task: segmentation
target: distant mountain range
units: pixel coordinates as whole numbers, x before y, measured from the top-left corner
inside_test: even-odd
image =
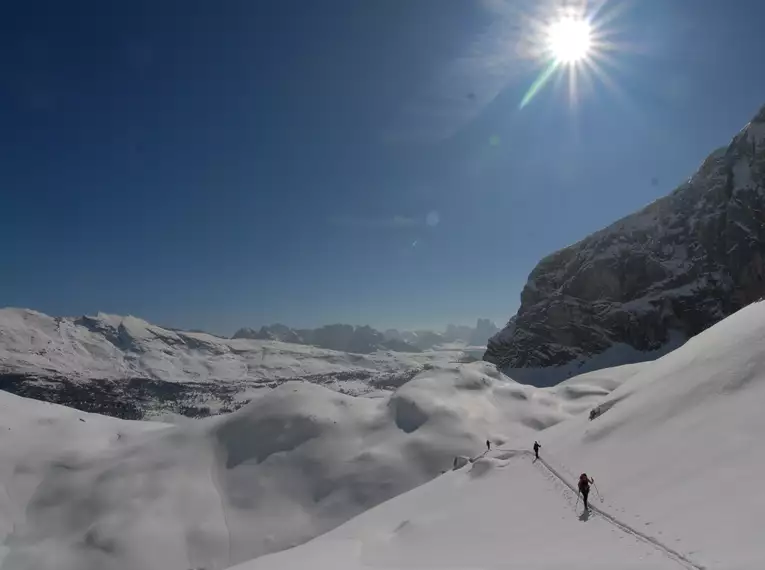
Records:
[[[314,329],[294,329],[282,324],[265,325],[259,329],[245,328],[239,329],[232,338],[237,339],[242,338],[262,340],[272,340],[314,346],[327,349],[355,353],[367,354],[381,350],[389,350],[401,352],[421,352],[442,344],[459,342],[472,346],[485,346],[489,338],[499,331],[498,327],[488,319],[478,319],[475,327],[449,324],[444,332],[437,332],[428,330],[406,331],[391,329],[381,332],[369,326],[356,326],[344,324],[333,324]]]
[[[403,342],[384,339],[382,334],[368,327],[331,326],[320,328],[313,341],[346,346],[348,350],[339,351],[293,342],[298,338],[285,327],[272,327],[273,338],[259,340],[222,338],[204,333],[168,329],[134,317],[103,314],[73,318],[53,317],[29,309],[0,308],[0,390],[98,413],[133,419],[172,413],[195,417],[231,411],[251,400],[258,393],[291,380],[297,380],[324,385],[342,393],[362,396],[391,390],[405,383],[422,370],[465,361],[474,357],[456,346],[436,351],[421,352],[406,345],[412,352],[393,351],[393,347],[404,346]],[[364,354],[376,345],[387,346],[388,350]],[[291,342],[279,342],[278,333]]]
[[[297,344],[309,345],[327,349],[360,354],[367,354],[382,350],[390,350],[402,352],[420,352],[421,348],[393,338],[388,338],[382,333],[368,326],[356,326],[344,324],[333,324],[314,329],[294,329],[282,324],[273,324],[259,329],[245,328],[240,329],[233,335],[232,339],[242,339],[271,340]]]
[[[428,330],[400,331],[393,329],[386,330],[384,334],[386,338],[402,341],[415,346],[422,350],[426,350],[445,343],[463,342],[470,346],[485,346],[489,338],[501,330],[489,319],[478,319],[475,327],[451,324],[447,326],[444,332],[436,332]]]
[[[158,326],[135,317],[103,314],[70,318],[49,316],[31,309],[0,308],[0,390],[93,412],[131,419],[159,416],[168,413],[197,417],[236,410],[262,391],[293,379],[323,385],[345,394],[364,396],[394,390],[423,370],[474,360],[481,356],[467,346],[480,333],[484,337],[493,325],[488,321],[479,321],[477,328],[451,326],[443,333],[378,332],[369,326],[331,325],[309,330],[294,330],[278,324],[255,331],[243,328],[233,339]]]

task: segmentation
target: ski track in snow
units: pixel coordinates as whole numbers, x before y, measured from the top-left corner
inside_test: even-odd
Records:
[[[649,544],[680,565],[690,570],[708,570],[706,566],[697,563],[658,540],[645,534],[594,505],[590,502],[590,510],[601,516],[601,518],[613,526],[637,539]],[[539,460],[533,462],[544,467],[549,474],[564,485],[577,496],[580,496],[575,486],[566,479],[557,469],[553,467],[540,455]],[[511,453],[515,456],[519,455],[534,456],[533,452],[526,450],[498,448],[494,451],[500,451],[506,453]]]

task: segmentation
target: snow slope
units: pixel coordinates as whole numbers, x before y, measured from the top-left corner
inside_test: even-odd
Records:
[[[238,566],[236,570],[297,570],[301,568],[328,570],[451,568],[460,569],[563,569],[650,568],[671,570],[679,567],[652,545],[617,529],[599,516],[581,517],[575,509],[576,496],[554,478],[524,457],[507,459],[484,459],[470,467],[451,473],[380,506],[306,545]]]
[[[382,567],[388,569],[448,567],[467,568],[692,568],[751,569],[764,567],[765,549],[762,536],[765,495],[761,482],[765,463],[765,450],[760,441],[765,425],[762,408],[765,397],[765,303],[758,303],[740,311],[664,358],[629,371],[632,375],[608,397],[616,403],[591,423],[584,415],[540,433],[544,461],[532,465],[530,455],[500,452],[460,471],[440,478],[376,508],[303,546],[241,565],[238,570],[265,570],[306,567],[339,570]],[[575,494],[570,490],[582,470],[595,477],[598,488],[591,496],[598,511],[587,518],[574,511]],[[508,446],[524,444],[510,440]]]
[[[2,417],[0,432],[6,443],[0,449],[0,480],[16,506],[2,512],[6,554],[3,569],[64,569],[203,568],[217,570],[258,556],[292,547],[323,533],[374,506],[427,481],[451,468],[455,456],[481,454],[487,437],[498,443],[514,436],[531,441],[540,429],[573,418],[567,406],[575,400],[599,401],[601,394],[571,398],[520,385],[500,376],[493,366],[480,362],[426,371],[386,398],[374,399],[348,396],[304,381],[284,383],[234,414],[175,426],[103,418],[0,393],[0,405],[20,412]]]
[[[110,420],[0,393],[0,482],[5,493],[0,506],[1,570],[190,569],[219,570],[239,564],[239,570],[300,569],[541,568],[640,568],[745,569],[762,567],[765,551],[761,536],[765,497],[760,481],[765,463],[765,448],[758,442],[765,428],[762,404],[765,400],[765,302],[747,307],[658,361],[594,372],[547,390],[516,384],[484,362],[426,370],[392,394],[378,399],[352,397],[309,383],[287,382],[233,414],[174,426]],[[584,518],[570,487],[581,470],[595,476],[594,506],[601,509]],[[534,463],[526,450],[535,439],[541,441],[543,461]],[[454,456],[474,457],[462,469],[451,472]],[[598,404],[604,412],[590,423],[585,412]],[[498,449],[485,453],[484,439],[490,438]]]

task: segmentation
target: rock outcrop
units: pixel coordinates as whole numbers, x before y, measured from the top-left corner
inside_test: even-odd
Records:
[[[765,294],[765,107],[727,146],[712,153],[693,177],[664,198],[569,247],[556,252],[542,260],[532,272],[522,292],[520,309],[501,332],[491,338],[484,359],[517,372],[544,369],[547,384],[588,369],[650,359],[667,351]]]

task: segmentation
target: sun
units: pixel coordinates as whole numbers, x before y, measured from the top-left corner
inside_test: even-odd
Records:
[[[592,28],[589,22],[585,19],[568,16],[552,23],[547,31],[547,45],[549,52],[557,63],[570,65],[586,60],[590,54],[592,46]]]
[[[616,57],[626,46],[620,41],[619,22],[622,3],[608,4],[608,0],[579,0],[578,8],[573,3],[552,12],[545,6],[529,16],[524,27],[528,40],[528,56],[539,64],[540,72],[525,93],[519,105],[520,110],[525,108],[549,82],[557,84],[567,83],[569,100],[573,110],[583,94],[589,92],[595,85],[596,80],[614,91],[621,91],[609,75],[609,70],[615,69],[619,63]],[[547,4],[564,0],[550,0]]]

